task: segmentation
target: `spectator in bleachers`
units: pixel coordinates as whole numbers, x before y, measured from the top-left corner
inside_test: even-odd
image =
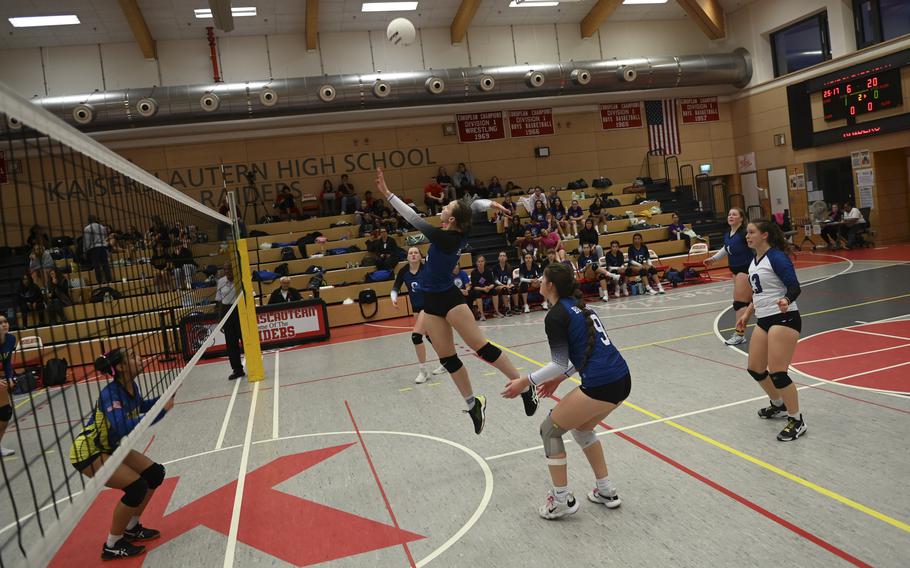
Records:
[[[513,269],[508,262],[506,251],[500,251],[498,255],[498,262],[492,268],[495,284],[496,282],[496,293],[498,297],[497,314],[509,315],[512,313],[519,313],[520,310],[518,302],[517,291],[513,276]],[[508,306],[504,306],[505,302],[504,298],[508,299]]]
[[[83,248],[86,254],[87,258],[91,263],[96,277],[96,284],[109,283],[113,281],[112,273],[110,264],[107,241],[109,233],[109,229],[105,226],[93,215],[89,215],[88,222],[83,231]]]
[[[827,216],[826,222],[821,229],[821,236],[826,243],[828,248],[836,250],[839,246],[838,239],[839,230],[843,219],[843,213],[840,209],[837,203],[832,203],[831,208]]]
[[[445,190],[443,186],[438,183],[436,177],[432,176],[429,182],[424,188],[424,203],[427,208],[430,215],[437,215],[439,211],[446,203]]]
[[[545,222],[540,227],[541,232],[545,228],[550,232],[560,234],[560,227],[558,222],[554,216],[551,212],[547,211],[545,218]]]
[[[10,325],[6,316],[0,314],[0,361],[2,361],[2,380],[0,380],[0,440],[1,442],[8,424],[13,416],[13,409],[11,405],[10,393],[12,388],[12,382],[15,378],[12,360],[17,344],[17,338],[10,333]],[[14,450],[0,446],[0,459],[16,454]]]
[[[172,284],[173,280],[170,277],[170,271],[172,267],[171,257],[168,253],[164,243],[159,241],[153,246],[153,254],[151,258],[150,263],[155,272],[154,277],[156,285],[156,289],[159,293],[173,290]]]
[[[600,196],[596,196],[589,207],[589,218],[593,220],[596,231],[601,234],[607,234],[608,230],[606,214],[604,209],[602,200]]]
[[[844,241],[846,250],[851,250],[856,244],[856,238],[857,234],[865,230],[868,225],[865,220],[861,211],[852,202],[848,201],[844,205],[843,225],[840,230],[840,238]]]
[[[29,314],[33,313],[37,314],[37,320],[36,325],[44,321],[45,300],[42,290],[38,287],[29,274],[24,274],[21,279],[17,297],[19,308],[22,315],[23,327],[29,327]]]
[[[322,186],[322,189],[318,197],[320,206],[320,215],[325,217],[337,215],[338,211],[338,203],[336,190],[330,179],[325,179]]]
[[[552,210],[555,205],[555,201],[559,198],[558,195],[558,190],[555,186],[551,186],[549,189],[546,197],[547,201],[546,205],[548,209]]]
[[[523,236],[517,239],[516,240],[516,246],[519,258],[524,258],[524,254],[529,254],[536,259],[539,246],[539,237],[535,237],[532,232],[531,228],[525,227]]]
[[[584,212],[577,199],[573,199],[566,213],[566,219],[569,224],[569,234],[574,237],[579,237],[579,227],[583,224],[584,218]]]
[[[446,195],[447,201],[451,201],[457,199],[457,193],[452,177],[448,175],[446,168],[443,166],[439,166],[437,171],[436,182],[443,187]]]
[[[500,211],[499,210],[497,219],[502,219],[504,229],[505,229],[508,234],[508,229],[514,224],[518,224],[517,207],[512,199],[511,195],[506,195],[503,200],[502,205],[509,211],[508,213]]]
[[[34,247],[36,245],[41,245],[46,248],[50,247],[50,239],[45,228],[38,224],[36,224],[30,227],[28,236],[25,243],[30,247]]]
[[[29,257],[29,270],[39,287],[46,289],[48,285],[50,272],[55,269],[55,262],[50,252],[41,244],[37,244],[33,247]]]
[[[468,297],[470,293],[470,278],[466,271],[461,268],[460,265],[456,265],[453,269],[452,273],[453,275],[453,282],[456,288],[458,288],[465,297]]]
[[[552,215],[558,225],[558,231],[561,237],[566,238],[575,234],[570,232],[569,227],[570,225],[567,216],[567,211],[560,197],[557,196],[552,202],[550,209]]]
[[[577,260],[577,269],[579,280],[585,280],[589,282],[597,281],[600,291],[600,296],[605,303],[609,298],[607,286],[608,280],[612,279],[609,272],[604,268],[600,266],[599,257],[589,243],[585,243],[582,247],[582,251]]]
[[[374,219],[373,224],[381,227],[389,232],[397,232],[399,225],[399,221],[395,214],[386,204],[382,198],[378,198],[373,201],[371,208],[372,215]]]
[[[488,190],[490,198],[494,198],[502,196],[503,194],[510,195],[505,192],[497,176],[492,176],[492,177],[488,186]]]
[[[489,190],[485,184],[483,180],[476,180],[474,187],[473,195],[475,199],[487,199],[490,197]]]
[[[337,187],[337,193],[341,195],[340,202],[340,214],[348,214],[356,210],[361,210],[361,200],[357,195],[354,187],[349,181],[348,174],[342,174],[341,181]]]
[[[482,254],[478,254],[470,276],[470,281],[469,302],[473,301],[478,312],[480,321],[486,321],[483,305],[484,299],[493,297],[496,286],[496,281],[492,270],[486,266],[486,259]],[[497,317],[503,317],[497,310],[494,303],[494,310]]]
[[[519,289],[522,299],[524,313],[529,313],[528,292],[538,292],[540,289],[540,282],[542,270],[538,264],[534,261],[534,257],[527,252],[523,257],[524,261],[518,268],[519,282]]]
[[[564,247],[560,238],[558,232],[547,229],[543,229],[541,232],[540,241],[540,248],[547,253],[551,251],[556,252],[564,248]]]
[[[599,235],[595,228],[593,219],[589,218],[584,221],[583,228],[578,232],[579,246],[578,251],[582,252],[584,244],[587,244],[591,246],[598,259],[603,256],[603,249],[599,244]]]
[[[284,276],[279,279],[280,287],[272,291],[268,301],[268,305],[301,301],[301,296],[298,290],[290,286],[290,277]]]
[[[389,231],[384,228],[379,230],[378,237],[367,242],[366,244],[368,252],[375,254],[378,258],[377,269],[391,270],[394,269],[398,262],[404,258],[404,253],[395,240],[389,236]]]
[[[671,240],[683,240],[687,250],[691,248],[691,237],[687,234],[685,225],[681,223],[677,214],[672,212],[671,218],[671,222],[668,229]]]
[[[48,324],[53,325],[59,323],[67,323],[67,319],[65,313],[64,308],[75,304],[70,292],[69,282],[58,269],[50,270],[47,291],[47,308]]]
[[[515,184],[511,181],[507,181],[505,188],[505,194],[510,195],[521,195],[523,192],[523,188],[519,185]]]
[[[533,232],[538,233],[544,228],[549,228],[549,224],[546,217],[550,214],[545,205],[545,200],[539,200],[534,202],[533,210],[530,216],[531,218],[531,223],[534,225]]]
[[[175,246],[171,258],[174,278],[178,288],[188,290],[192,288],[192,282],[194,274],[198,265],[194,259],[193,254],[184,241],[180,241]]]
[[[643,236],[639,233],[633,234],[633,243],[629,245],[627,256],[627,266],[626,277],[630,276],[639,275],[645,287],[647,293],[651,295],[661,294],[665,293],[656,269],[652,263],[648,247],[643,242]],[[650,285],[653,281],[654,286]]]
[[[612,274],[616,284],[613,297],[628,296],[628,290],[625,278],[625,271],[624,266],[626,263],[624,255],[620,248],[620,243],[616,240],[612,240],[610,244],[610,248],[604,256],[604,265],[608,272]]]
[[[455,187],[456,191],[456,195],[459,199],[465,195],[465,193],[473,194],[473,190],[475,185],[475,179],[473,175],[466,167],[465,163],[458,163],[455,174],[452,177],[452,183]]]
[[[537,202],[541,202],[542,209],[547,210],[547,204],[546,197],[544,196],[540,187],[535,187],[529,195],[519,198],[518,201],[524,208],[527,213],[533,217],[534,212],[537,211]]]

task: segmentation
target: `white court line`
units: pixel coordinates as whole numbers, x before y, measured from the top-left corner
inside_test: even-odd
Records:
[[[279,395],[280,391],[279,372],[279,361],[280,351],[275,351],[275,370],[273,390],[273,413],[272,436],[273,440],[279,438]]]
[[[877,336],[895,339],[904,340],[910,340],[910,337],[900,336],[881,333],[876,332],[872,332],[860,330],[849,328],[843,328],[843,331],[868,335]]]
[[[802,365],[823,362],[873,354],[896,349],[900,349],[910,347],[910,343],[885,348],[848,354],[844,355],[834,356],[811,360],[795,362],[791,365]]]
[[[241,456],[233,507],[223,566],[225,568],[233,568],[244,489],[249,456],[252,439],[252,434],[259,389],[261,381],[256,381],[253,388],[249,416]]]
[[[884,367],[861,372],[839,378],[833,380],[841,381],[882,371],[904,366],[906,365],[910,365],[910,361],[900,363]]]
[[[226,432],[232,413],[241,380],[239,378],[234,380],[234,385],[227,409],[223,421],[215,447],[215,451],[221,449],[225,438]]]

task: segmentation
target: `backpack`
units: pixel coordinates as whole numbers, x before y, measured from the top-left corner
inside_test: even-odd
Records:
[[[112,300],[118,300],[122,298],[122,294],[115,289],[107,286],[96,289],[93,291],[90,297],[90,302],[95,303],[105,301],[107,296]]]
[[[265,232],[260,230],[253,230],[249,232],[249,236],[250,238],[254,238],[268,236],[268,233]]]
[[[37,380],[34,373],[31,371],[25,371],[25,372],[17,376],[15,380],[15,384],[12,389],[12,394],[26,394],[32,391],[37,385]]]
[[[252,272],[252,281],[257,282],[264,282],[268,283],[273,281],[277,279],[280,275],[275,272],[264,270],[258,270]]]
[[[286,261],[294,260],[296,259],[293,248],[286,246],[281,248],[281,260]]]
[[[391,279],[393,276],[393,270],[379,269],[367,274],[366,277],[366,282],[377,282]]]
[[[407,236],[405,240],[406,245],[410,246],[414,246],[430,242],[429,239],[423,233],[419,233],[419,234]]]
[[[614,183],[608,178],[604,177],[595,178],[592,182],[592,186],[595,188],[605,188],[609,187]]]
[[[288,276],[289,274],[289,268],[288,263],[282,263],[275,268],[274,272],[280,275],[281,276]]]
[[[379,307],[378,300],[376,293],[373,289],[364,289],[359,292],[358,300],[361,314],[364,319],[372,319],[378,312]],[[370,315],[367,315],[364,306],[372,304],[374,307]]]
[[[67,381],[67,373],[68,363],[66,359],[56,358],[52,358],[45,364],[43,372],[43,381],[45,386],[56,386],[65,384]]]
[[[674,268],[670,268],[665,275],[666,280],[675,288],[680,284],[684,282],[684,278],[682,273]]]

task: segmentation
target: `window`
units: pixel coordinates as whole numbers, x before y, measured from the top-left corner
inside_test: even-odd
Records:
[[[854,16],[857,47],[862,48],[910,33],[910,3],[905,0],[854,0]]]
[[[827,16],[826,12],[822,12],[775,32],[770,35],[775,77],[785,75],[815,65],[831,58]]]

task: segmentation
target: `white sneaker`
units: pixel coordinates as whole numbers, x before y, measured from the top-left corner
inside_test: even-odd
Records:
[[[650,287],[647,287],[646,290],[649,295],[657,295],[658,293],[657,291]]]
[[[734,332],[725,342],[726,345],[739,345],[747,342],[744,334],[741,334]]]
[[[432,375],[440,375],[448,373],[444,366],[440,365],[439,367],[435,369],[432,373]]]
[[[425,370],[426,369],[421,368],[414,382],[417,384],[421,384],[425,383],[428,379],[428,376]]]
[[[609,299],[609,293],[605,291],[602,295],[601,297],[602,301],[607,302]]]
[[[530,312],[529,305],[527,304],[525,304],[523,309],[523,313],[528,313]]]
[[[629,292],[628,288],[626,284],[623,284],[621,287],[621,295],[625,297],[625,296],[629,296]]]
[[[658,293],[661,294],[665,294],[665,291],[662,285],[658,287]]]
[[[553,520],[568,516],[575,513],[579,508],[579,504],[572,493],[568,494],[566,501],[562,502],[557,500],[552,490],[548,492],[546,500],[544,504],[540,506],[539,513],[542,518]]]
[[[592,491],[587,494],[589,501],[596,503],[602,504],[611,509],[618,508],[621,504],[621,500],[614,489],[610,494],[601,494],[597,488],[595,487]]]
[[[549,309],[549,305],[547,301],[544,301],[542,304],[542,306],[543,310],[547,310]]]
[[[619,298],[620,296],[620,294],[619,287],[617,287],[614,293],[614,298]]]
[[[0,457],[7,457],[12,456],[16,454],[15,450],[8,448],[4,447],[0,447]]]
[[[486,319],[485,314],[481,314],[479,320],[480,321],[486,321]]]

